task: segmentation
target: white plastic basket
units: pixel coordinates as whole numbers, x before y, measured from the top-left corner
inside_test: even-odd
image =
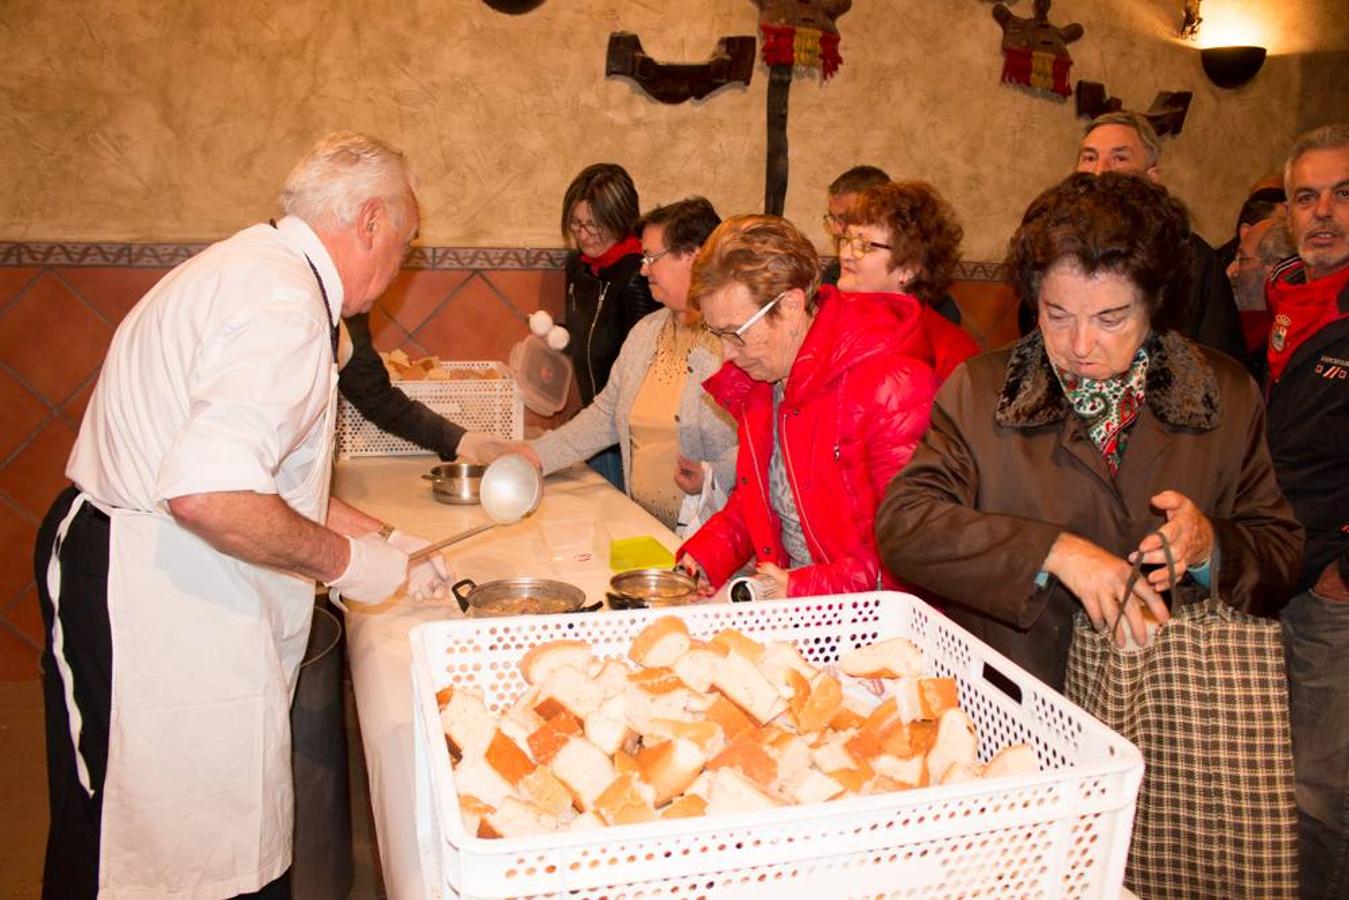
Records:
[[[490,361],[460,362],[441,361],[440,368],[449,371],[493,372],[494,378],[463,378],[448,380],[392,380],[393,384],[414,400],[420,401],[436,412],[468,430],[487,432],[507,440],[523,439],[524,417],[522,393],[510,369],[502,363]],[[380,455],[409,455],[429,452],[415,444],[385,432],[364,418],[357,409],[344,399],[340,399],[336,427],[336,451],[340,458]]]
[[[761,603],[704,605],[675,609],[428,623],[412,629],[417,825],[428,892],[447,897],[746,897],[990,897],[1119,898],[1143,763],[1137,748],[910,594],[882,592]],[[1041,770],[1036,775],[936,787],[730,816],[694,818],[516,839],[480,839],[465,833],[434,693],[449,684],[477,687],[494,713],[503,711],[526,686],[517,664],[526,648],[562,637],[586,640],[599,656],[624,656],[633,637],[654,617],[672,613],[684,618],[692,635],[705,639],[730,626],[760,640],[790,640],[816,665],[831,663],[846,650],[892,636],[906,636],[924,651],[932,672],[958,680],[960,704],[976,724],[984,761],[1004,745],[1021,742],[1033,745]]]

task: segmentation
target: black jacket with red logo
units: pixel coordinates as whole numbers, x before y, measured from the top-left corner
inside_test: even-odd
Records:
[[[1298,592],[1309,588],[1329,563],[1337,560],[1341,577],[1349,583],[1349,276],[1347,271],[1309,282],[1300,260],[1276,268],[1267,289],[1272,313],[1280,314],[1281,300],[1297,293],[1304,302],[1311,291],[1320,295],[1328,322],[1293,346],[1279,377],[1268,386],[1268,439],[1279,484],[1307,534]]]

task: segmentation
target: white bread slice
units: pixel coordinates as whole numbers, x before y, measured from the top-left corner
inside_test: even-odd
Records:
[[[956,784],[979,780],[981,776],[978,762],[973,766],[962,763],[953,763],[945,771],[939,783],[943,785]]]
[[[494,808],[469,794],[459,793],[459,802],[461,817],[465,832],[469,835],[477,835],[483,814],[494,811]]]
[[[570,665],[562,665],[550,671],[547,681],[541,685],[537,700],[534,705],[534,711],[546,720],[560,711],[565,711],[582,721],[604,701],[603,691],[599,685],[587,678],[584,670]]]
[[[808,767],[794,773],[789,777],[783,779],[781,789],[784,794],[798,804],[803,804],[823,802],[842,795],[845,789],[835,780],[816,769]]]
[[[578,815],[567,824],[566,830],[571,831],[583,831],[593,829],[602,828],[607,825],[598,815],[593,812],[586,812]]]
[[[617,776],[596,799],[594,810],[605,822],[611,825],[633,824],[652,821],[657,817],[649,798],[649,788],[644,791],[640,780],[630,772]]]
[[[1025,775],[1039,772],[1038,761],[1033,747],[1024,743],[1006,746],[992,757],[981,774],[984,779]]]
[[[470,689],[453,689],[440,713],[441,723],[452,755],[461,757],[481,754],[491,741],[497,730],[497,719],[486,707],[480,694]]]
[[[644,738],[647,743],[657,743],[663,740],[683,739],[693,742],[709,758],[721,752],[727,742],[726,736],[719,724],[712,720],[686,721],[655,718],[650,721],[650,727]]]
[[[831,734],[822,744],[811,749],[812,761],[815,767],[826,773],[838,770],[856,768],[860,762],[845,748],[847,744],[858,732],[854,729],[849,729]]]
[[[705,708],[706,702],[702,695],[697,695],[682,685],[671,690],[658,693],[653,693],[636,683],[630,682],[622,695],[627,723],[635,731],[644,737],[658,728],[653,723],[659,720],[671,720],[688,722],[699,721]]]
[[[481,755],[464,756],[454,768],[454,781],[456,789],[461,796],[467,794],[494,808],[500,808],[502,802],[508,797],[515,796],[511,784]]]
[[[606,699],[622,693],[628,682],[628,677],[631,671],[625,663],[616,659],[605,659],[597,665],[594,660],[587,670],[587,674],[601,689],[603,695]]]
[[[798,735],[787,732],[783,732],[765,742],[765,750],[776,760],[779,779],[784,781],[791,778],[801,771],[812,767],[812,748]]]
[[[519,664],[520,670],[528,683],[534,685],[544,684],[554,670],[562,666],[570,666],[584,672],[593,655],[589,645],[582,641],[565,639],[543,643],[532,648],[523,655]]]
[[[634,638],[628,653],[629,658],[645,667],[669,667],[690,648],[691,640],[686,626],[682,619],[674,616],[663,616],[651,622]]]
[[[926,768],[926,756],[920,753],[904,759],[887,753],[883,753],[867,761],[875,772],[907,787],[917,787],[925,784]]]
[[[757,664],[765,649],[763,644],[748,637],[735,629],[724,629],[712,638],[709,643],[720,647],[729,652],[738,653]]]
[[[954,765],[973,767],[977,760],[978,739],[973,725],[964,711],[957,708],[945,711],[938,722],[936,739],[927,756],[927,765],[930,783],[941,783],[949,768]]]
[[[613,781],[617,774],[610,757],[584,737],[574,737],[567,741],[551,760],[550,765],[554,775],[571,793],[576,807],[581,813],[591,810],[598,798]]]
[[[624,694],[618,694],[607,699],[584,719],[584,731],[587,738],[608,755],[612,756],[627,743],[631,741],[635,733],[629,726],[626,715],[626,699]]]
[[[694,794],[684,794],[660,811],[660,818],[664,820],[669,819],[687,818],[703,816],[706,812],[707,802],[702,796]]]
[[[754,783],[735,768],[727,767],[716,770],[712,775],[708,791],[706,815],[720,815],[771,809],[782,805],[779,801],[758,788]]]
[[[543,726],[544,720],[528,709],[512,710],[501,717],[498,724],[499,730],[524,750],[530,752],[528,740],[530,735]]]
[[[713,681],[714,687],[746,713],[761,726],[787,710],[787,702],[775,686],[765,678],[753,662],[738,652],[731,652],[718,661]]]
[[[724,647],[705,644],[693,646],[674,662],[672,668],[679,678],[695,691],[706,693],[711,690],[718,660],[726,654]]]
[[[684,792],[684,796],[697,796],[701,798],[705,801],[710,797],[711,786],[714,774],[711,770],[704,769],[694,780]]]
[[[923,675],[924,661],[921,651],[911,642],[903,638],[892,638],[848,651],[839,660],[839,668],[848,675],[865,678],[892,678]]]
[[[523,797],[548,814],[565,821],[575,815],[570,794],[547,766],[539,766],[517,784],[517,788]]]
[[[501,838],[520,837],[557,831],[560,823],[558,819],[531,803],[512,797],[507,797],[499,808],[482,816],[477,836],[484,838]]]
[[[654,789],[654,806],[661,807],[684,792],[700,774],[709,759],[701,748],[692,741],[677,738],[643,748],[637,755],[636,760],[644,781]]]
[[[807,662],[795,645],[781,641],[774,641],[767,644],[757,664],[760,670],[769,681],[780,689],[790,687],[787,672],[792,671],[802,676],[809,682],[815,677],[819,670]]]

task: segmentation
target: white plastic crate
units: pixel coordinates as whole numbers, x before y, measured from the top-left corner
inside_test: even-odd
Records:
[[[428,623],[412,629],[417,824],[427,891],[443,897],[810,897],[1014,898],[1018,897],[1119,898],[1143,763],[1137,748],[910,594],[881,592],[761,603],[704,605],[673,609]],[[598,656],[624,656],[633,637],[653,618],[672,613],[684,618],[692,635],[704,639],[729,626],[762,641],[790,640],[817,666],[836,661],[844,651],[892,636],[906,636],[924,651],[931,672],[958,680],[960,704],[977,726],[982,760],[1008,744],[1024,742],[1034,746],[1041,771],[1031,776],[950,785],[730,816],[694,818],[516,839],[480,839],[464,831],[434,693],[449,684],[477,687],[493,711],[501,713],[527,687],[516,665],[526,648],[562,637],[588,641]]]
[[[523,439],[524,417],[522,393],[509,368],[499,361],[455,362],[442,361],[439,366],[446,371],[489,371],[496,374],[494,378],[463,378],[448,380],[392,380],[393,384],[414,400],[422,402],[436,412],[468,430],[487,432],[507,440]],[[343,398],[339,400],[336,430],[336,451],[340,458],[379,455],[406,455],[427,453],[425,449],[381,430],[362,416],[358,410]]]

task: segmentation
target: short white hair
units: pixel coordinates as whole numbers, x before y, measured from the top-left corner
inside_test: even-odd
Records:
[[[1349,122],[1326,125],[1302,134],[1295,142],[1285,165],[1284,172],[1285,187],[1291,201],[1293,187],[1291,180],[1292,169],[1297,160],[1308,152],[1325,149],[1349,149]]]
[[[280,196],[280,204],[286,214],[299,217],[314,227],[334,228],[349,225],[354,222],[362,206],[371,199],[382,199],[396,222],[401,226],[411,213],[411,179],[404,154],[377,138],[353,132],[334,132],[321,139],[289,173]]]

